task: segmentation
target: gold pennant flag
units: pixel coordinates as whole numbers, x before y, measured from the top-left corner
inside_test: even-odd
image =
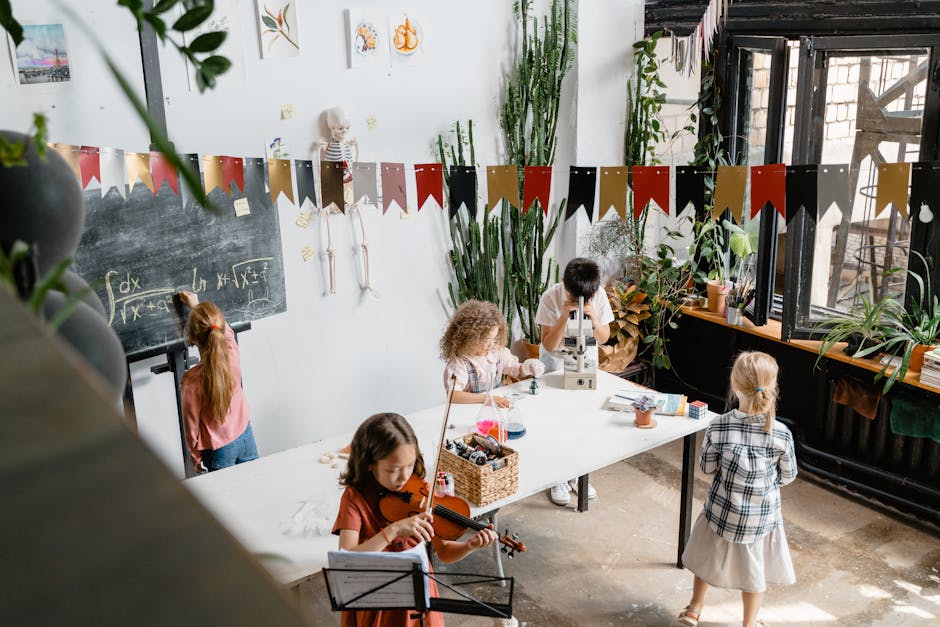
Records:
[[[875,207],[876,218],[890,203],[907,220],[908,197],[911,163],[894,163],[892,164],[877,164],[878,178]]]
[[[125,164],[127,177],[129,188],[129,192],[132,192],[136,181],[141,180],[149,190],[154,194],[154,186],[152,180],[150,169],[150,157],[149,153],[143,153],[125,152]]]
[[[508,165],[506,166],[486,166],[487,175],[488,205],[490,210],[494,209],[501,198],[506,200],[514,207],[519,208],[519,197],[518,174],[516,165]]]
[[[626,201],[629,169],[625,166],[618,167],[600,167],[600,184],[599,219],[603,219],[612,206],[622,220],[626,220]]]
[[[205,191],[207,195],[212,192],[215,188],[222,188],[225,192],[223,178],[222,160],[220,156],[212,155],[204,155],[202,159],[202,163]]]
[[[48,145],[56,151],[59,155],[63,157],[75,174],[80,181],[81,179],[80,154],[80,146],[75,146],[63,143],[49,143]]]
[[[284,159],[276,159],[272,158],[268,160],[268,166],[270,185],[270,191],[272,203],[277,204],[277,197],[283,192],[293,205],[294,199],[292,185],[290,160]]]
[[[714,204],[712,208],[712,218],[716,220],[726,208],[731,211],[736,223],[741,224],[747,179],[748,166],[718,166],[714,197]]]

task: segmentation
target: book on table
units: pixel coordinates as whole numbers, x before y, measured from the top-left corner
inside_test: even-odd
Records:
[[[611,408],[621,410],[630,410],[634,408],[633,401],[643,396],[647,396],[653,399],[654,405],[654,413],[665,415],[684,415],[686,411],[687,397],[681,394],[656,392],[637,389],[617,391],[608,400],[608,404]]]

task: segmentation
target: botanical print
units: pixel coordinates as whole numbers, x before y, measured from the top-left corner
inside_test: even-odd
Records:
[[[298,56],[300,51],[297,23],[296,2],[292,0],[282,3],[272,0],[258,0],[259,31],[263,58],[280,58]]]
[[[23,41],[15,49],[15,59],[18,81],[20,85],[67,82],[71,80],[71,71],[64,29],[62,24],[29,25],[23,24]]]

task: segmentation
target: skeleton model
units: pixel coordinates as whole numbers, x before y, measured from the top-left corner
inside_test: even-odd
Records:
[[[362,237],[360,245],[363,254],[364,288],[378,298],[378,291],[371,286],[369,272],[368,244],[362,212],[361,202],[354,201],[351,164],[358,159],[358,144],[356,139],[349,136],[351,122],[341,107],[333,107],[326,112],[327,122],[330,132],[330,141],[319,141],[321,161],[343,162],[343,202],[358,218]],[[330,215],[334,213],[342,213],[344,209],[331,202],[330,206],[320,208],[319,214],[326,227],[328,245],[327,250],[330,272],[330,294],[335,293],[335,251],[332,242]]]

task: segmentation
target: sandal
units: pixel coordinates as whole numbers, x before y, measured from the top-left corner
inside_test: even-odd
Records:
[[[692,627],[697,627],[699,620],[699,613],[692,611],[689,606],[686,606],[678,616],[678,623]]]

